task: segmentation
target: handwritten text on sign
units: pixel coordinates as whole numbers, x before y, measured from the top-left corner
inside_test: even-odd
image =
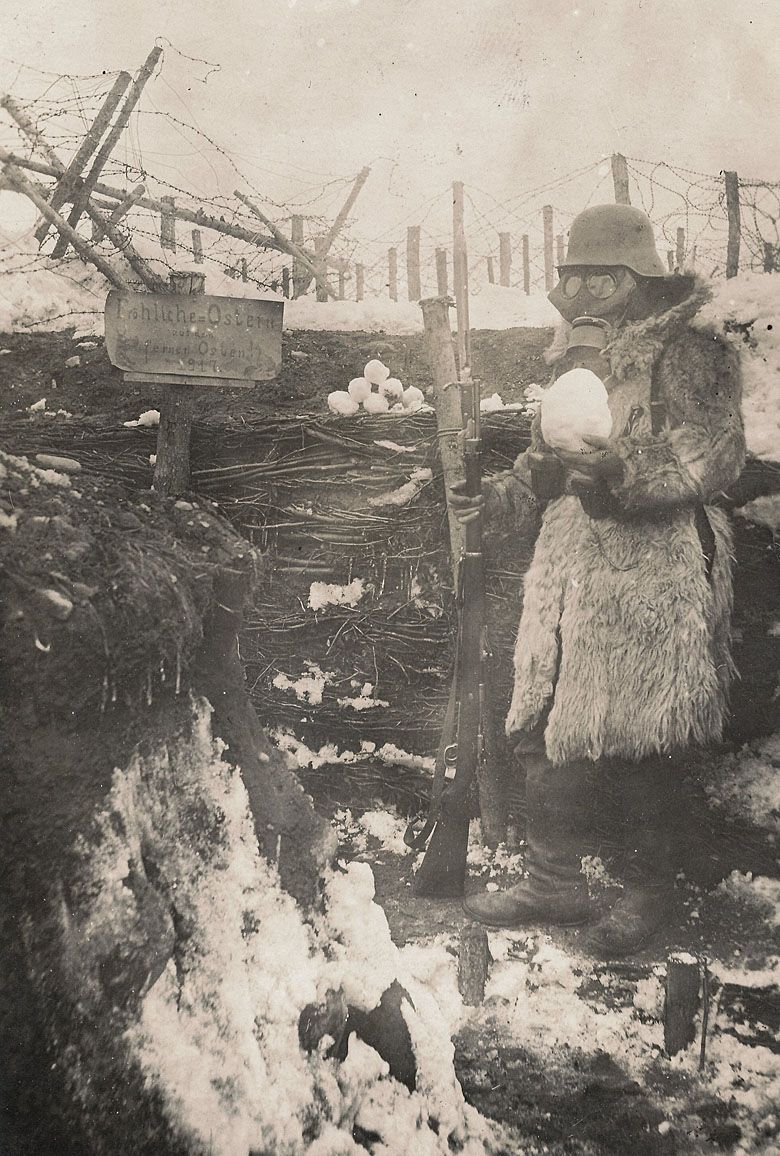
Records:
[[[126,371],[137,373],[156,373],[256,381],[273,379],[280,372],[283,302],[200,295],[192,296],[111,291],[106,300],[105,333],[107,351],[112,364]]]

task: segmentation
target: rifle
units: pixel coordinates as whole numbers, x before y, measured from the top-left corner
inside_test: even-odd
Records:
[[[458,567],[457,594],[457,615],[458,621],[454,678],[437,759],[427,819],[410,824],[404,836],[406,844],[417,851],[427,849],[414,880],[414,893],[421,896],[456,896],[464,894],[472,789],[485,755],[484,719],[485,697],[484,663],[486,658],[484,633],[485,590],[482,545],[482,512],[464,524],[464,545]],[[465,490],[468,496],[477,497],[481,491],[481,444],[479,383],[466,377],[461,386],[464,396],[464,409],[468,414],[464,438]]]

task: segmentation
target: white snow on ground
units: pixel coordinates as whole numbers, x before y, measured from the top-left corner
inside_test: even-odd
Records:
[[[363,579],[355,578],[349,584],[343,585],[313,582],[310,587],[308,602],[308,607],[316,611],[328,605],[345,605],[353,608],[363,596],[366,590],[366,584]]]
[[[780,732],[756,739],[740,750],[721,759],[712,767],[705,785],[710,805],[714,808],[725,811],[729,816],[745,821],[755,828],[780,834]]]
[[[298,699],[311,705],[321,705],[325,687],[331,679],[321,669],[317,664],[309,661],[306,665],[306,670],[298,679],[294,680],[282,672],[278,672],[272,680],[272,685],[278,689],[285,690],[292,690]]]

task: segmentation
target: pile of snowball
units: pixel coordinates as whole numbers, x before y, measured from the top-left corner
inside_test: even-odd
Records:
[[[372,359],[364,367],[363,376],[354,378],[350,381],[347,390],[332,391],[327,398],[329,409],[340,416],[354,416],[362,408],[370,414],[415,412],[424,404],[424,396],[421,390],[413,386],[405,389],[399,379],[390,376],[390,369],[377,359]]]

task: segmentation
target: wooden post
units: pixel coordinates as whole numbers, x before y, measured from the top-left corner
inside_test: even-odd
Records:
[[[731,278],[737,275],[739,270],[740,238],[741,226],[739,191],[739,179],[736,171],[724,171],[724,178],[728,223],[728,234],[726,268],[726,277]]]
[[[511,247],[511,238],[510,233],[506,232],[498,233],[499,239],[499,282],[501,286],[510,287],[511,262],[512,258]]]
[[[191,432],[196,400],[196,388],[188,385],[166,385],[161,405],[154,476],[154,488],[156,492],[168,497],[176,497],[187,491],[190,481],[190,450]],[[205,292],[205,273],[182,273],[173,271],[170,275],[170,292],[197,295]]]
[[[494,265],[493,258],[490,254],[486,259],[487,263],[487,275],[489,284],[495,284],[494,269]]]
[[[343,264],[338,271],[338,300],[345,300],[346,282],[346,269]]]
[[[764,252],[763,265],[764,272],[771,273],[775,271],[775,248],[771,242],[765,241],[763,248]]]
[[[150,53],[132,84],[119,112],[117,118],[96,155],[88,174],[74,199],[71,213],[68,219],[69,224],[75,228],[94,189],[99,176],[125,128],[146,84],[155,68],[162,54],[162,48],[156,46]],[[62,234],[53,252],[55,259],[63,256],[67,248],[68,242]]]
[[[696,1031],[695,1021],[701,1004],[700,993],[701,969],[700,961],[686,952],[668,956],[667,965],[664,1014],[664,1046],[668,1055],[673,1056],[693,1042]]]
[[[554,283],[553,237],[553,207],[547,204],[543,209],[544,252],[545,288],[548,293],[552,290]]]
[[[248,264],[246,258],[241,258],[240,265],[240,269],[241,279],[243,283],[248,283],[249,278],[248,275]]]
[[[327,302],[328,296],[327,267],[325,263],[325,238],[322,236],[317,236],[314,241],[315,251],[317,262],[318,271],[315,276],[316,294],[316,300],[319,302]]]
[[[365,270],[364,265],[361,263],[355,265],[356,295],[356,300],[361,302],[364,298],[365,278]]]
[[[112,210],[108,218],[108,225],[115,226],[146,193],[146,185],[140,182],[124,200]],[[92,239],[97,242],[101,240],[106,232],[106,227],[96,219],[95,214],[90,214],[92,221]]]
[[[290,268],[287,266],[283,266],[282,271],[282,293],[286,300],[290,298]]]
[[[459,370],[461,374],[470,363],[470,335],[468,261],[465,231],[464,196],[464,182],[456,181],[453,185],[453,275],[457,322],[457,349]]]
[[[421,230],[420,226],[408,226],[407,231],[407,293],[409,301],[418,302],[422,296],[420,265],[420,242]]]
[[[629,188],[629,182],[626,159],[624,155],[619,153],[613,153],[611,159],[611,163],[614,191],[615,203],[629,205],[631,204]]]
[[[448,257],[446,248],[437,248],[435,252],[437,287],[437,294],[440,296],[448,296]]]
[[[167,208],[161,215],[160,240],[161,248],[176,252],[175,219],[173,213],[175,206],[175,199],[171,196],[162,196],[160,199]]]
[[[522,242],[523,283],[525,295],[530,295],[530,259],[529,236],[523,234]]]
[[[191,233],[193,256],[194,254],[194,262],[198,264],[203,264],[203,258],[202,237],[200,229],[193,229]]]
[[[306,277],[306,271],[299,257],[294,256],[292,268],[293,290],[293,295],[296,299],[305,291]],[[296,214],[291,217],[291,239],[297,248],[302,248],[304,243],[304,221],[303,216]]]
[[[682,271],[685,263],[685,231],[683,227],[678,227],[676,231],[676,255],[675,260],[677,269]]]
[[[667,264],[669,273],[674,273],[675,267],[675,254],[673,250],[667,250]]]
[[[490,959],[487,933],[484,928],[477,924],[471,924],[464,927],[461,933],[458,960],[458,988],[466,1006],[478,1006],[483,1003]]]
[[[397,274],[397,252],[396,248],[392,247],[388,251],[388,281],[389,295],[392,301],[397,301],[398,297]]]
[[[560,268],[565,258],[563,234],[557,234],[555,239],[556,245],[556,263]]]
[[[72,197],[84,165],[97,148],[102,137],[120,101],[131,81],[131,75],[121,71],[79,148],[63,173],[49,200],[50,207],[57,211]],[[36,230],[35,237],[39,244],[43,243],[51,226],[47,220]],[[100,240],[100,236],[96,238],[93,230],[93,240]]]

